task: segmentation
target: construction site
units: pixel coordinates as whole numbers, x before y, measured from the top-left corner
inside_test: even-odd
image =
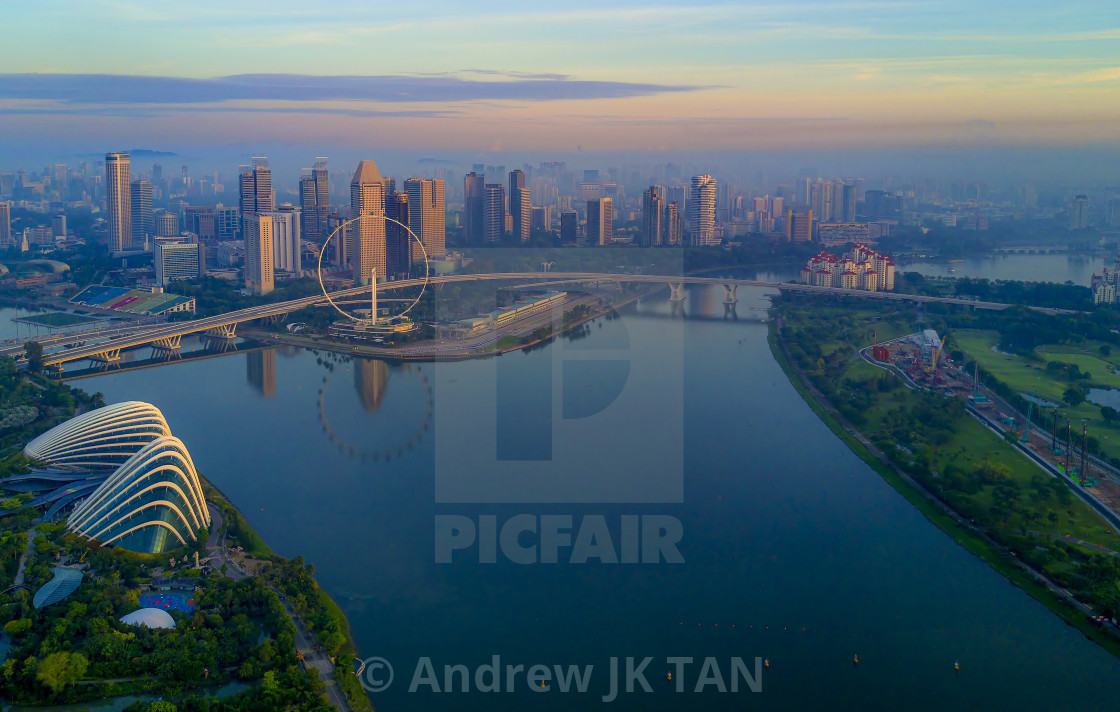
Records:
[[[1026,455],[1052,474],[1064,478],[1084,500],[1111,522],[1120,525],[1120,471],[1094,455],[1091,435],[1085,423],[1076,424],[1062,415],[1059,404],[1045,401],[1028,394],[1021,394],[1014,404],[981,384],[979,362],[973,361],[967,369],[949,359],[944,350],[946,338],[931,329],[869,346],[861,352],[867,361],[894,372],[912,387],[937,391],[949,396],[967,399],[969,412],[988,427],[1019,447]]]

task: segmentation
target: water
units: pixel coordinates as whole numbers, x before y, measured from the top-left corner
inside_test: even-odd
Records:
[[[92,322],[84,323],[66,327],[52,327],[15,322],[11,320],[56,310],[30,309],[22,307],[0,307],[0,341],[18,338],[28,338],[32,336],[60,333],[68,329],[74,329],[91,328],[98,325]]]
[[[915,262],[898,265],[898,272],[914,271],[932,277],[979,278],[994,280],[1013,280],[1062,283],[1069,281],[1077,285],[1088,286],[1093,273],[1099,274],[1104,267],[1112,268],[1114,260],[1082,255],[1052,254],[1035,255],[1025,254],[1008,254],[973,257],[957,262]]]
[[[766,306],[763,290],[739,289],[738,321],[723,320],[722,289],[696,287],[685,304],[690,320],[670,319],[666,302],[654,299],[614,320],[598,319],[583,338],[485,361],[404,366],[371,362],[339,363],[331,370],[307,350],[273,349],[91,378],[77,384],[112,401],[142,399],[158,404],[204,474],[226,493],[276,551],[313,562],[318,579],[347,612],[363,656],[382,656],[396,666],[393,685],[373,698],[378,710],[588,709],[604,705],[610,656],[656,657],[645,671],[654,693],[621,694],[609,710],[786,709],[1115,709],[1115,694],[1106,682],[1120,674],[1120,663],[947,538],[842,444],[801,401],[769,352],[758,308]],[[682,564],[551,564],[479,563],[478,552],[449,564],[433,564],[435,515],[496,515],[500,523],[517,514],[604,515],[617,542],[621,515],[675,515],[683,525]],[[538,487],[567,486],[549,473],[552,462],[574,457],[570,479],[598,486],[596,471],[612,473],[649,495],[645,503],[440,503],[462,486],[487,486],[503,477],[510,460],[494,461],[496,431],[513,437],[509,457],[533,456],[547,438],[540,410],[525,406],[527,393],[553,401],[552,458],[529,464],[524,477],[546,476]],[[443,664],[486,665],[496,654],[504,664],[594,665],[588,694],[533,693],[521,677],[513,694],[406,692],[419,657],[430,656],[442,685]],[[666,679],[666,656],[693,656],[684,680],[691,691],[704,656],[715,656],[729,685],[731,656],[770,658],[760,694],[676,694]],[[491,405],[495,387],[508,394],[515,418]],[[674,474],[683,480],[683,502],[664,501]],[[549,371],[564,374],[564,385],[539,385]],[[598,362],[584,371],[564,363]],[[601,364],[630,360],[626,369]]]

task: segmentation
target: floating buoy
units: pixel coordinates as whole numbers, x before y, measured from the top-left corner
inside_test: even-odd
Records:
[[[770,666],[770,664],[768,658],[767,658],[765,659],[764,660],[764,667],[769,668]]]
[[[673,673],[669,672],[667,674],[667,681],[671,682],[672,680],[672,674]]]
[[[858,664],[859,662],[858,654],[855,654],[853,657],[853,664]]]
[[[955,671],[959,671],[960,669],[959,661],[955,661],[954,664],[954,669]]]

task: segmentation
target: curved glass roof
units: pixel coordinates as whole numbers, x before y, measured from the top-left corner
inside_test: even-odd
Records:
[[[63,600],[72,594],[80,586],[83,576],[80,570],[58,567],[51,568],[54,575],[52,579],[45,584],[34,594],[33,603],[35,609],[40,609]]]

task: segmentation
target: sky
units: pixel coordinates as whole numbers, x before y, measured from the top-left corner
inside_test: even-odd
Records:
[[[1120,146],[1120,4],[1113,0],[1038,2],[1032,0],[689,2],[606,0],[372,3],[365,0],[190,0],[39,0],[6,6],[0,66],[0,142],[80,142],[89,148],[297,142],[427,151],[705,151],[961,146]]]

